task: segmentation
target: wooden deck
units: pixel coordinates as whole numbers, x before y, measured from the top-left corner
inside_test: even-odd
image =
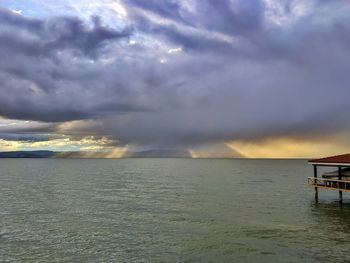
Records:
[[[313,177],[309,177],[308,180],[308,186],[311,187],[316,188],[314,187],[321,188],[331,190],[347,192],[350,192],[350,181],[346,180],[331,179],[317,178]]]

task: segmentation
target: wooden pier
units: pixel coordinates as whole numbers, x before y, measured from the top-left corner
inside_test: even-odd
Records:
[[[315,200],[318,201],[318,188],[329,190],[338,191],[339,197],[339,202],[342,203],[343,201],[343,192],[350,192],[350,154],[346,154],[318,159],[309,160],[309,164],[313,165],[314,176],[308,178],[308,186],[314,188],[315,192]],[[323,174],[321,177],[318,177],[318,167],[321,166],[334,167],[338,169],[336,171]]]

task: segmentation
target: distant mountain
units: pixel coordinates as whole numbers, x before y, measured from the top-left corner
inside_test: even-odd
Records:
[[[58,152],[41,150],[39,151],[18,151],[4,152],[0,152],[0,158],[112,158],[104,152],[90,152],[86,151],[66,152]],[[122,157],[129,158],[163,158],[167,157],[172,158],[190,158],[188,151],[172,150],[148,150],[146,151],[132,152],[128,152]]]
[[[130,158],[191,158],[191,157],[188,151],[184,150],[160,150],[155,149],[151,150],[142,151],[134,152],[127,152],[125,156],[125,157]]]
[[[114,156],[111,152],[97,151],[65,151],[59,152],[53,151],[40,150],[36,151],[22,151],[0,152],[0,158],[68,158],[118,158],[118,156]],[[138,151],[128,151],[121,157],[126,158],[189,158],[194,157],[186,150],[159,149],[150,149],[152,150]],[[242,158],[242,156],[237,153],[223,149],[227,151],[226,152],[221,149],[221,151],[216,150],[208,153],[200,151],[196,152],[196,158]]]
[[[55,156],[56,154],[56,152],[50,151],[41,150],[39,151],[20,151],[4,152],[0,152],[0,158],[51,158]]]

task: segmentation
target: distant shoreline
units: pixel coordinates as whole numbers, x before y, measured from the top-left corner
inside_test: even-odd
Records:
[[[52,151],[41,150],[37,151],[16,151],[0,152],[0,159],[153,159],[157,158],[162,159],[212,159],[247,160],[306,160],[309,158],[255,158],[233,157],[209,157],[193,158],[189,156],[181,156],[178,152],[178,155],[174,154],[173,155],[159,154],[160,155],[155,154],[151,155],[147,152],[130,153],[126,156],[118,158],[110,157],[104,157],[97,154],[95,157],[90,155],[90,156],[85,152],[62,152]]]

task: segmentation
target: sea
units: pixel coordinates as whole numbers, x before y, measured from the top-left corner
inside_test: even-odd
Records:
[[[0,159],[0,262],[270,262],[350,262],[350,195],[344,194],[344,205],[338,204],[338,192],[320,190],[318,204],[314,198],[314,190],[307,187],[307,176],[313,176],[312,167],[304,160],[203,159],[141,159]]]

